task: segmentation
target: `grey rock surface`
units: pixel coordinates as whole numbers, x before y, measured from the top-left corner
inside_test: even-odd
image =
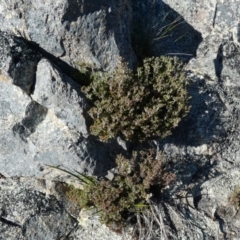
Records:
[[[55,65],[45,58],[41,58],[41,55],[23,40],[1,32],[0,63],[1,68],[0,81],[0,166],[1,170],[0,191],[0,239],[65,239],[71,237],[75,239],[111,239],[114,234],[105,226],[100,223],[97,217],[87,221],[85,227],[80,227],[78,220],[78,208],[60,197],[55,186],[50,180],[54,179],[72,183],[68,176],[45,165],[62,166],[89,174],[104,175],[106,162],[109,157],[108,151],[112,146],[96,142],[89,139],[84,112],[87,106],[86,101],[80,90],[80,86],[58,69]],[[115,234],[114,238],[122,240],[122,237]],[[19,60],[15,66],[14,56]],[[79,184],[75,180],[74,185]],[[96,158],[100,161],[95,162]],[[30,59],[34,59],[31,63]]]
[[[8,31],[38,44],[42,48],[53,55],[67,62],[72,66],[78,67],[78,63],[84,63],[96,68],[113,69],[117,66],[120,57],[124,58],[132,66],[136,60],[130,45],[130,34],[131,8],[129,0],[122,1],[118,0],[111,1],[105,0],[100,2],[95,0],[85,1],[72,0],[50,1],[30,0],[32,1],[2,0],[0,10],[0,19],[1,23],[0,30],[4,31]]]
[[[203,1],[199,2],[193,1],[185,1],[181,4],[176,1],[163,0],[188,21],[204,38],[197,51],[197,56],[190,61],[187,66],[190,82],[189,91],[192,96],[191,103],[192,107],[189,115],[173,132],[173,136],[165,140],[166,142],[162,145],[168,159],[174,162],[173,167],[178,175],[179,182],[173,187],[171,197],[175,196],[174,204],[166,206],[176,232],[177,239],[236,239],[240,237],[238,206],[232,204],[229,200],[235,189],[239,184],[239,165],[240,159],[239,148],[240,144],[239,139],[239,74],[238,65],[240,56],[238,38],[239,5],[238,1]]]
[[[189,1],[187,0],[180,3],[179,1],[175,0],[163,0],[163,2],[167,4],[173,9],[178,12],[181,16],[184,16],[185,20],[190,24],[198,31],[202,34],[205,39],[209,34],[210,34],[216,23],[216,11],[220,3],[227,5],[227,1],[223,1],[213,0],[209,1],[205,0],[201,1]]]
[[[127,239],[115,234],[93,217],[86,221],[79,216],[79,209],[62,196],[61,184],[72,181],[69,176],[45,166],[45,164],[65,166],[85,173],[103,176],[112,166],[105,167],[106,163],[112,161],[110,155],[116,155],[119,151],[117,143],[102,143],[88,135],[86,113],[87,102],[80,91],[80,86],[73,81],[70,75],[56,65],[56,59],[67,62],[70,68],[82,63],[107,70],[114,69],[121,56],[133,65],[135,58],[130,46],[131,7],[129,1],[105,1],[99,2],[92,0],[87,2],[71,1],[25,1],[3,0],[0,4],[1,31],[9,31],[16,36],[0,31],[0,194],[0,239],[47,239],[71,238],[76,239]],[[168,189],[161,209],[166,227],[176,239],[237,239],[240,235],[239,208],[228,200],[239,183],[240,161],[239,80],[240,76],[239,67],[240,58],[239,37],[239,4],[238,0],[191,1],[159,0],[153,13],[154,17],[163,17],[167,9],[173,12],[174,18],[178,14],[184,17],[186,23],[178,33],[182,34],[185,26],[190,41],[189,52],[194,55],[196,49],[196,58],[192,58],[187,65],[191,109],[189,114],[173,132],[172,136],[156,143],[158,148],[163,150],[170,168],[177,176],[177,180]],[[187,53],[188,40],[174,44],[177,34],[171,34],[174,38],[164,43],[170,43],[174,50]],[[161,53],[161,42],[155,45],[156,55]],[[54,62],[43,53],[44,51],[55,58]],[[149,2],[140,9],[147,9]],[[200,36],[204,37],[198,47]],[[38,44],[41,48],[35,48],[33,44]],[[198,36],[195,44],[193,36]],[[172,49],[166,49],[165,55]]]
[[[239,45],[239,1],[225,1],[227,0],[219,1],[215,0],[211,1],[184,1],[181,5],[178,1],[172,0],[162,0],[167,4],[185,18],[195,29],[201,33],[204,38],[198,50],[196,59],[192,59],[190,64],[189,69],[193,70],[203,75],[204,74],[208,76],[212,79],[216,79],[216,78],[221,70],[221,46],[224,42],[228,41],[232,41],[234,44]]]
[[[86,127],[85,120],[83,116],[83,111],[86,107],[86,100],[84,100],[83,96],[80,96],[80,86],[75,83],[69,78],[65,76],[55,69],[48,60],[44,59],[39,62],[37,67],[35,88],[33,93],[31,96],[33,100],[42,106],[49,110],[52,109],[57,118],[61,120],[67,127],[78,134],[81,134],[86,137],[88,135]]]
[[[123,240],[122,237],[115,233],[110,231],[106,226],[102,225],[97,217],[92,217],[91,220],[87,219],[88,215],[83,216],[75,205],[68,201],[68,203],[58,192],[60,183],[49,180],[30,178],[25,177],[7,178],[1,176],[0,181],[0,238],[8,240],[17,239],[41,240],[72,239],[87,239],[91,240],[100,239],[112,240],[110,239]]]
[[[80,171],[88,171],[93,172],[93,167],[91,158],[87,150],[87,144],[85,139],[88,135],[84,117],[83,119],[84,100],[80,93],[80,87],[63,75],[46,60],[41,60],[36,67],[35,71],[30,71],[32,69],[28,65],[29,61],[25,59],[37,59],[39,55],[34,55],[33,51],[24,49],[18,46],[17,39],[5,34],[5,38],[2,34],[1,59],[0,98],[1,111],[0,109],[0,139],[1,151],[0,158],[1,174],[8,176],[43,176],[43,172],[44,164],[57,165],[67,165]],[[18,66],[24,66],[24,69],[29,69],[30,75],[20,67],[13,71],[18,73],[12,77],[10,68],[13,61],[10,54],[18,47],[18,54],[26,56],[18,59]],[[30,95],[28,86],[34,85],[34,94]],[[17,78],[19,74],[22,78]]]

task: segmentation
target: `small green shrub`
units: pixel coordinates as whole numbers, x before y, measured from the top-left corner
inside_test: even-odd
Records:
[[[116,159],[116,165],[117,163],[116,171],[112,180],[105,179],[92,181],[84,185],[83,190],[79,189],[75,189],[72,185],[66,191],[69,199],[73,199],[74,202],[78,201],[78,205],[82,208],[86,208],[95,207],[99,212],[102,222],[111,226],[115,224],[120,227],[123,227],[129,217],[133,216],[137,211],[141,210],[141,211],[148,207],[149,200],[154,193],[152,191],[152,187],[157,186],[159,187],[159,191],[171,182],[175,176],[171,173],[167,172],[164,168],[162,160],[162,155],[156,156],[155,151],[152,150],[148,151],[134,152],[132,158],[128,159],[122,155],[118,155]]]
[[[104,75],[96,74],[92,76],[92,81],[89,86],[81,88],[93,103],[93,107],[88,111],[93,120],[93,124],[90,128],[92,134],[100,137],[101,141],[106,141],[111,138],[119,136],[126,140],[135,141],[143,141],[148,138],[160,136],[164,137],[170,134],[172,128],[176,127],[182,118],[188,113],[189,109],[188,101],[189,97],[186,88],[187,83],[183,69],[183,64],[177,58],[163,57],[158,57],[154,58],[149,58],[144,60],[143,67],[138,68],[136,74],[131,71],[123,64],[113,73]]]
[[[231,204],[238,208],[240,208],[240,186],[236,186],[236,189],[235,187],[234,191],[229,198]]]

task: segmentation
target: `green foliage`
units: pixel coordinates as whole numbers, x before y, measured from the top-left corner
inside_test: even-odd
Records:
[[[128,159],[122,155],[118,155],[116,159],[116,165],[117,163],[116,171],[112,180],[103,179],[98,181],[96,180],[84,185],[83,190],[77,189],[70,185],[66,192],[68,197],[68,198],[75,202],[77,201],[79,206],[82,208],[86,208],[95,207],[99,212],[102,222],[109,225],[116,224],[119,226],[123,226],[127,219],[132,216],[138,211],[142,211],[148,207],[149,199],[153,194],[150,189],[154,186],[158,186],[160,191],[163,187],[167,185],[174,179],[174,175],[164,170],[162,159],[162,155],[156,156],[155,151],[151,150],[149,151],[134,152],[132,158]]]
[[[95,179],[92,177],[90,177],[78,172],[79,171],[75,171],[73,172],[65,169],[59,168],[61,167],[57,167],[50,165],[45,165],[47,166],[55,169],[60,170],[68,174],[69,174],[74,177],[78,179],[81,183],[90,185],[91,184],[95,184]]]
[[[94,105],[89,112],[93,120],[93,124],[90,128],[92,134],[100,137],[101,141],[106,141],[111,138],[119,136],[126,140],[135,141],[143,141],[149,138],[160,136],[164,137],[170,134],[172,128],[176,127],[182,118],[188,113],[189,109],[188,101],[189,97],[186,88],[187,83],[183,69],[183,64],[176,58],[162,57],[144,59],[143,67],[138,68],[136,73],[131,72],[123,63],[114,73],[102,75],[96,74],[92,75],[92,81],[89,86],[81,88]]]
[[[240,186],[236,186],[236,189],[235,187],[234,191],[229,198],[231,204],[237,207],[238,208],[240,208]]]

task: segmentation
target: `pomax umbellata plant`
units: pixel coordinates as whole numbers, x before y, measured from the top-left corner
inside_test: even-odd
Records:
[[[75,186],[70,185],[65,189],[65,193],[68,198],[76,203],[81,208],[88,209],[92,207],[95,208],[100,216],[101,221],[110,227],[116,225],[120,228],[129,224],[128,219],[134,218],[134,217],[138,211],[143,211],[149,208],[150,199],[154,196],[153,186],[160,192],[176,178],[174,174],[166,170],[163,161],[163,155],[152,149],[132,153],[132,157],[126,157],[123,155],[117,155],[116,160],[116,166],[113,178],[110,180],[106,178],[100,180],[94,177],[87,176],[76,172],[72,172],[63,168],[50,166],[69,174],[78,179],[83,186],[82,190],[74,187]]]
[[[153,57],[145,59],[142,67],[139,67],[135,73],[127,68],[126,64],[122,64],[117,68],[115,72],[104,74],[93,74],[91,78],[91,83],[87,86],[82,87],[83,92],[85,92],[87,97],[92,103],[92,108],[88,111],[93,120],[90,130],[92,134],[98,136],[102,141],[106,141],[111,138],[120,137],[125,140],[132,141],[144,141],[149,138],[160,137],[165,137],[171,134],[171,130],[178,125],[181,119],[188,114],[190,108],[188,103],[189,97],[187,90],[187,82],[183,68],[183,63],[175,57],[169,57],[164,56],[160,57]]]

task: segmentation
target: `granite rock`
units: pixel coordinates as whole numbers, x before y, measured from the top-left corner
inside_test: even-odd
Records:
[[[63,198],[62,192],[58,193],[61,183],[50,180],[39,179],[26,177],[5,178],[1,175],[0,182],[0,239],[17,239],[21,240],[32,239],[44,240],[47,239],[51,240],[62,239],[87,239],[91,240],[98,239],[104,239],[109,240],[113,239],[120,240],[124,240],[121,236],[109,230],[106,226],[102,225],[97,217],[85,217],[81,214],[80,210],[72,203]]]
[[[54,165],[66,165],[66,158],[70,167],[83,171],[92,165],[90,156],[87,152],[87,144],[85,139],[88,135],[85,120],[83,116],[84,107],[86,101],[80,92],[80,87],[71,80],[62,74],[46,60],[42,59],[39,63],[32,62],[28,59],[38,59],[40,56],[15,38],[5,34],[0,36],[3,38],[1,50],[1,60],[0,103],[1,107],[0,114],[0,137],[1,151],[0,158],[1,174],[11,176],[39,176],[43,174],[42,170],[45,164]],[[26,56],[23,58],[19,57],[17,65],[21,67],[14,67],[12,56],[12,50],[18,49],[18,56]],[[90,172],[94,171],[91,166],[88,170],[92,169]],[[34,92],[29,92],[30,87]],[[22,44],[25,48],[21,48]],[[12,74],[12,72],[19,74]]]
[[[24,1],[10,0],[2,0],[0,8],[0,19],[1,23],[0,30],[13,33],[37,44],[49,53],[67,62],[72,66],[77,67],[79,63],[84,63],[96,68],[102,68],[107,70],[114,69],[119,62],[120,57],[126,60],[129,64],[133,66],[136,60],[130,45],[130,34],[131,8],[129,0],[120,1],[118,0],[111,1],[105,0],[100,3],[96,0],[84,1],[73,0],[49,1],[30,0]]]
[[[86,113],[87,103],[79,85],[73,81],[70,74],[57,63],[66,63],[71,70],[83,63],[91,67],[107,70],[114,69],[122,56],[132,67],[136,60],[130,45],[131,16],[139,16],[136,12],[140,8],[133,8],[133,15],[129,1],[93,1],[84,2],[66,0],[41,2],[37,0],[31,1],[3,0],[0,4],[1,31],[7,31],[11,33],[0,32],[0,165],[1,172],[0,179],[0,238],[7,239],[48,239],[70,238],[75,239],[127,239],[115,234],[92,217],[82,229],[82,221],[78,219],[79,209],[63,197],[64,192],[60,186],[66,182],[72,182],[70,177],[45,165],[65,166],[84,173],[104,176],[112,167],[111,159],[124,148],[130,150],[124,142],[119,150],[117,142],[103,143],[88,134]],[[239,208],[228,200],[239,185],[240,160],[239,77],[240,50],[239,45],[239,4],[237,0],[191,1],[160,0],[155,2],[156,6],[152,12],[155,19],[165,16],[166,10],[173,14],[173,20],[178,14],[186,20],[179,34],[186,28],[190,39],[189,53],[196,58],[186,59],[186,67],[189,83],[188,90],[191,96],[191,109],[188,115],[173,131],[173,135],[155,142],[150,140],[150,144],[164,151],[168,166],[177,176],[176,181],[165,190],[159,210],[170,238],[181,239],[229,239],[240,238]],[[171,43],[166,49],[161,50],[161,42],[155,45],[155,55],[163,53],[167,55],[172,48],[183,53],[188,49],[187,41],[175,43],[177,34],[170,34],[173,38],[163,44]],[[144,13],[150,5],[151,1],[143,4],[140,9]],[[143,146],[134,146],[137,150]]]

